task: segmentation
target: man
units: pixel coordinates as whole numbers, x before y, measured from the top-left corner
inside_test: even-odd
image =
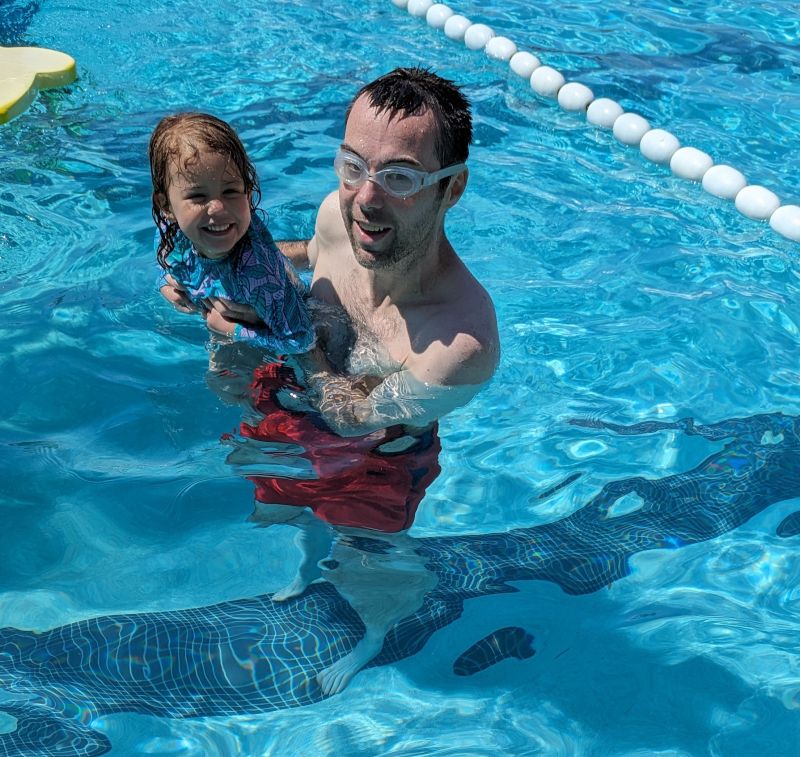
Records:
[[[297,268],[313,267],[312,297],[345,310],[354,332],[347,353],[336,355],[342,336],[324,325],[318,328],[321,344],[311,352],[294,358],[325,422],[339,436],[360,436],[372,445],[352,477],[341,475],[341,466],[332,465],[334,486],[305,499],[320,517],[340,526],[364,525],[383,532],[407,530],[425,489],[438,473],[436,419],[468,401],[493,375],[500,355],[494,307],[486,291],[470,273],[449,242],[444,227],[446,213],[464,195],[468,174],[466,164],[472,132],[469,104],[454,84],[426,70],[399,68],[360,89],[347,111],[344,139],[334,163],[341,185],[321,203],[312,240],[277,243]],[[360,614],[367,630],[361,642],[347,655],[319,674],[318,681],[327,694],[341,690],[358,670],[380,651],[386,632],[398,621],[415,611],[431,586],[431,575],[412,557],[413,547],[399,545],[393,566],[391,557],[380,560],[363,553],[346,559],[352,549],[346,545],[333,552],[340,567],[325,574]],[[257,500],[291,502],[292,493],[273,479],[256,479]],[[316,574],[312,568],[314,548],[306,548],[298,580],[282,597],[299,593]],[[400,479],[400,520],[379,513],[391,510],[393,486],[379,489],[381,478],[394,485]],[[279,404],[290,410],[299,408],[291,391],[278,391]],[[378,461],[381,454],[397,455],[392,466]],[[338,506],[337,492],[346,496],[348,513]],[[267,412],[265,423],[276,427],[276,414]],[[277,423],[284,429],[297,421],[288,418]],[[311,456],[321,473],[321,454]],[[404,587],[387,597],[387,587]],[[339,511],[326,517],[325,508]],[[383,520],[372,524],[377,512]]]

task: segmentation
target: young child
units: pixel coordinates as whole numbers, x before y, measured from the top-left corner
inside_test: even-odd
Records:
[[[306,291],[288,260],[278,250],[264,222],[255,214],[261,197],[256,172],[237,134],[226,122],[204,113],[181,113],[163,118],[154,130],[148,147],[153,188],[152,211],[157,227],[157,259],[162,269],[158,284],[162,295],[182,312],[202,312],[210,329],[237,339],[246,339],[276,355],[306,352],[314,343],[314,330],[305,300]]]
[[[261,196],[256,173],[238,136],[228,124],[208,114],[183,113],[162,118],[150,138],[149,155],[153,188],[152,213],[158,229],[156,237],[157,260],[163,270],[158,281],[161,294],[182,312],[202,312],[210,330],[252,342],[276,356],[306,352],[314,343],[314,329],[305,290],[290,263],[278,250],[264,222],[255,214]],[[210,355],[209,386],[227,401],[243,398],[249,391],[254,365],[243,365],[255,356],[244,357],[237,343],[218,345]],[[259,510],[258,524],[291,523],[310,533],[297,539],[302,555],[300,564],[315,563],[326,554],[330,540],[323,524],[310,522],[302,507],[262,504]],[[248,448],[232,452],[231,465],[250,453],[256,460],[264,457],[258,449]],[[296,583],[275,595],[275,599],[291,598]],[[231,375],[246,379],[243,386],[230,389]],[[325,308],[315,307],[316,323],[324,323]],[[224,376],[224,383],[211,379]],[[267,438],[267,448],[275,448]]]

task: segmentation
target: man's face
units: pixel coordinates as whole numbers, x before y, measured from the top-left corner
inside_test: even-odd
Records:
[[[341,211],[357,262],[365,268],[374,269],[408,268],[435,244],[442,227],[448,192],[441,194],[437,183],[405,199],[394,197],[372,180],[367,180],[359,187],[351,187],[340,181],[339,196]],[[390,166],[403,166],[429,172],[442,168],[435,153],[435,121],[430,111],[421,115],[392,117],[386,112],[378,114],[363,95],[354,104],[347,122],[342,148],[360,157],[372,173]]]

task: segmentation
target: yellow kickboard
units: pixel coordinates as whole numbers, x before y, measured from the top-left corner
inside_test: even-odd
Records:
[[[68,85],[76,79],[76,64],[72,57],[64,53],[46,48],[24,47],[0,47],[0,124],[7,122],[21,113],[29,106],[40,89],[63,86]]]

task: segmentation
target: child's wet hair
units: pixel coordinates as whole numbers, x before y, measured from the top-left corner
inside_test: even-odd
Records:
[[[177,223],[166,216],[167,206],[161,200],[168,196],[170,173],[173,163],[178,162],[179,169],[183,169],[196,160],[203,149],[229,157],[241,176],[245,191],[249,198],[251,214],[256,212],[261,196],[256,171],[239,137],[229,124],[209,114],[193,112],[186,112],[167,116],[160,121],[151,135],[148,149],[152,182],[152,215],[160,234],[157,258],[161,266],[168,270],[167,258],[174,248],[175,238],[179,229]]]

